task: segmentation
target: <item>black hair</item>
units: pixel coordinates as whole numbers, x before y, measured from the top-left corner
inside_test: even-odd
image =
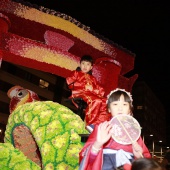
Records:
[[[81,57],[80,64],[83,60],[84,61],[90,62],[93,66],[93,58],[89,55],[84,55]],[[82,68],[78,67],[77,66],[76,71],[81,71],[81,69]],[[87,74],[93,75],[92,74],[92,70],[90,70]]]
[[[83,60],[84,61],[90,62],[93,66],[93,58],[89,55],[84,55],[81,57],[80,64]]]
[[[132,102],[129,96],[126,92],[121,90],[116,90],[118,91],[113,92],[109,97],[107,101],[107,107],[109,108],[111,103],[115,101],[119,101],[121,95],[123,95],[126,103],[127,102],[128,102],[130,106],[130,109],[131,113],[129,114],[133,115],[132,110],[133,112],[133,107]]]
[[[159,163],[154,160],[155,159],[149,158],[141,158],[136,160],[132,163],[132,167],[131,170],[160,170],[162,169]]]

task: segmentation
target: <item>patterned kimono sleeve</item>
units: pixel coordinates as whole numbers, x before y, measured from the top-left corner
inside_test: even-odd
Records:
[[[72,71],[69,77],[66,78],[66,82],[70,90],[71,88],[71,91],[74,87],[74,83],[77,79],[77,71]]]
[[[104,88],[102,86],[101,87],[94,76],[93,82],[94,81],[95,86],[94,91],[97,95],[104,96],[105,92]]]
[[[79,170],[100,170],[102,169],[103,159],[103,148],[100,150],[98,154],[94,157],[93,156],[92,154],[91,156],[91,148],[96,139],[97,132],[98,126],[99,125],[96,125],[93,131],[90,135],[88,139],[88,140],[79,154],[79,163],[80,165]]]
[[[143,141],[141,137],[140,137],[138,141],[139,145],[142,147],[143,151],[143,153],[142,153],[145,158],[151,158],[151,155],[148,149]]]

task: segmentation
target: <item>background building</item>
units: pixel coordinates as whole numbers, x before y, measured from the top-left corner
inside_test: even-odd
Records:
[[[155,95],[152,90],[148,87],[146,83],[142,81],[136,81],[133,87],[132,94],[133,94],[134,104],[134,116],[139,122],[142,128],[142,136],[145,141],[146,144],[149,148],[152,153],[154,150],[154,154],[161,156],[161,151],[165,150],[167,146],[167,140],[166,117],[166,113],[163,106],[159,100]]]

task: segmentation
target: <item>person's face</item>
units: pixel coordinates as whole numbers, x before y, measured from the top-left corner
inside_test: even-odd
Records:
[[[82,61],[80,64],[81,71],[84,73],[88,73],[92,68],[92,66],[91,62],[86,61]]]
[[[110,106],[108,110],[111,114],[112,116],[113,117],[119,114],[124,114],[129,115],[130,113],[130,104],[127,102],[125,102],[124,97],[124,95],[121,95],[119,100],[118,101],[114,101],[110,103]]]

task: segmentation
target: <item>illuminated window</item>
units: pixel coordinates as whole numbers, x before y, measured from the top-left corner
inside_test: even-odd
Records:
[[[137,110],[142,110],[143,108],[143,106],[137,106]]]
[[[41,79],[40,78],[39,85],[41,88],[48,88],[49,84],[49,83]]]

